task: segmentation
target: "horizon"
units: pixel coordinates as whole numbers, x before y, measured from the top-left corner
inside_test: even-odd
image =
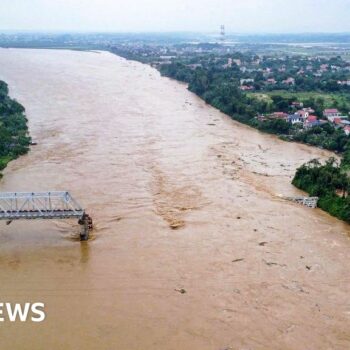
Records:
[[[271,34],[336,33],[350,33],[350,24],[348,20],[350,12],[350,0],[335,0],[331,3],[324,0],[257,0],[223,0],[218,3],[212,0],[203,1],[193,0],[190,4],[184,0],[149,0],[146,5],[142,0],[131,0],[126,7],[121,0],[91,0],[87,2],[80,0],[3,0],[3,4],[0,14],[1,31],[32,32],[64,32],[125,33],[166,33],[179,32],[202,33],[217,33],[221,24],[225,25],[227,33],[255,34],[261,32]]]
[[[24,34],[29,33],[52,34],[165,34],[200,34],[204,35],[213,34],[218,34],[218,30],[216,31],[195,31],[185,30],[163,31],[146,30],[142,31],[104,31],[68,29],[55,29],[49,30],[41,29],[43,30],[31,29],[0,29],[0,34],[9,33],[13,33]],[[273,36],[284,35],[327,35],[350,35],[350,30],[344,31],[332,32],[328,31],[310,32],[265,32],[243,31],[239,32],[235,31],[225,31],[225,35],[254,35],[258,36],[269,35]]]

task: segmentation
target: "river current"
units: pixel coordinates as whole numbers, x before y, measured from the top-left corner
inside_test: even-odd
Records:
[[[350,349],[350,276],[349,271],[350,227],[318,209],[313,210],[284,200],[283,196],[301,194],[290,183],[297,167],[314,158],[326,159],[331,153],[304,145],[284,142],[233,121],[204,102],[186,89],[185,85],[161,76],[151,67],[104,52],[87,52],[56,50],[0,49],[0,78],[9,84],[10,94],[26,107],[32,139],[37,143],[28,154],[9,164],[0,183],[0,191],[30,191],[69,190],[94,219],[95,227],[90,242],[78,242],[79,226],[74,220],[14,222],[8,226],[0,222],[0,302],[45,302],[46,318],[43,323],[0,323],[0,349],[66,349],[126,349],[192,349],[210,350],[231,349]]]

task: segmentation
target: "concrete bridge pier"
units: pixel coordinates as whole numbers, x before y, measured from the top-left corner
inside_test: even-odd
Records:
[[[82,217],[80,218],[78,222],[81,226],[80,239],[82,241],[87,241],[89,238],[89,234],[90,232],[93,228],[93,224],[92,219],[88,214],[84,213]]]

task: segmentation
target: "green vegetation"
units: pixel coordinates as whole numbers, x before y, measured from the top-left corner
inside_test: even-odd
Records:
[[[10,161],[28,152],[31,139],[28,135],[27,120],[25,116],[23,106],[8,96],[8,88],[6,83],[0,80],[0,171],[4,169],[8,163]]]
[[[350,138],[346,135],[342,129],[337,129],[332,125],[327,123],[327,124],[322,125],[311,128],[312,129],[301,130],[293,135],[293,140],[299,142],[305,143],[311,145],[316,146],[333,151],[340,152],[344,152],[350,145]]]
[[[279,98],[286,102],[290,102],[297,101],[302,103],[306,106],[313,108],[315,110],[315,114],[322,118],[322,111],[327,108],[336,108],[341,111],[345,116],[350,110],[350,93],[330,93],[314,91],[300,92],[294,92],[279,90],[275,90],[270,92],[253,92],[249,93],[250,98],[265,103],[273,108],[273,102],[275,98]],[[282,111],[289,112],[288,107],[290,107],[285,105],[286,108],[282,108],[281,112]]]
[[[307,192],[312,196],[318,196],[319,198],[318,206],[332,215],[345,221],[350,223],[350,179],[347,173],[350,165],[350,148],[344,153],[344,157],[340,165],[336,161],[334,158],[330,158],[325,164],[321,164],[318,160],[313,160],[301,166],[296,173],[292,183],[297,187]]]

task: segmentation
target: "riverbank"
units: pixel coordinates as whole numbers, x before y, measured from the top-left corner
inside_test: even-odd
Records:
[[[0,81],[0,179],[2,175],[1,171],[4,170],[9,162],[28,152],[31,140],[28,134],[27,120],[24,107],[15,100],[10,98],[7,84],[3,81]]]
[[[162,75],[187,83],[190,91],[196,94],[209,104],[238,121],[267,133],[275,134],[285,140],[300,142],[337,152],[344,152],[350,142],[345,131],[345,124],[336,125],[326,121],[317,121],[312,123],[305,117],[302,123],[292,123],[287,119],[288,115],[300,114],[300,108],[305,107],[312,117],[310,121],[316,118],[322,119],[325,109],[338,107],[343,115],[347,115],[350,108],[350,100],[345,93],[329,94],[332,90],[329,76],[325,78],[328,84],[320,86],[313,84],[313,79],[308,86],[290,86],[282,91],[283,86],[277,84],[273,78],[271,84],[261,84],[261,80],[265,79],[261,71],[271,64],[276,71],[276,61],[269,57],[262,67],[257,67],[254,63],[249,69],[254,72],[250,79],[245,79],[248,73],[242,73],[241,69],[246,70],[251,62],[252,56],[246,57],[240,51],[229,54],[218,53],[214,50],[211,54],[189,52],[179,56],[165,56],[159,51],[145,48],[135,48],[126,46],[111,48],[112,52],[126,58],[149,64],[159,70]],[[258,76],[260,83],[255,87],[260,93],[252,93],[253,89],[243,90],[248,86],[242,84],[247,80],[248,85],[254,82],[254,73]],[[299,78],[294,71],[289,73],[293,77],[291,81],[301,83]],[[297,65],[306,63],[300,57],[292,64]],[[233,64],[232,57],[240,57],[237,62]],[[283,61],[285,65],[290,58],[286,56]],[[287,68],[282,66],[282,70]]]
[[[283,111],[286,115],[291,114],[290,107],[291,103],[299,103],[311,109],[317,109],[318,116],[322,115],[321,106],[326,106],[322,103],[316,101],[323,100],[320,96],[316,99],[310,97],[307,101],[297,98],[302,94],[289,94],[276,92],[270,95],[269,100],[253,97],[257,95],[241,91],[237,85],[232,79],[229,74],[217,73],[210,70],[202,69],[191,70],[190,68],[171,63],[160,65],[156,67],[162,75],[181,81],[186,82],[190,91],[196,94],[206,102],[229,116],[233,119],[266,133],[274,134],[285,141],[294,141],[340,153],[344,152],[350,148],[350,137],[346,135],[343,129],[336,128],[332,123],[327,123],[312,127],[304,128],[300,125],[291,123],[284,119],[264,116]],[[178,71],[182,69],[187,69],[187,74],[178,75]],[[299,108],[293,107],[293,114]],[[335,103],[339,103],[335,99]]]

